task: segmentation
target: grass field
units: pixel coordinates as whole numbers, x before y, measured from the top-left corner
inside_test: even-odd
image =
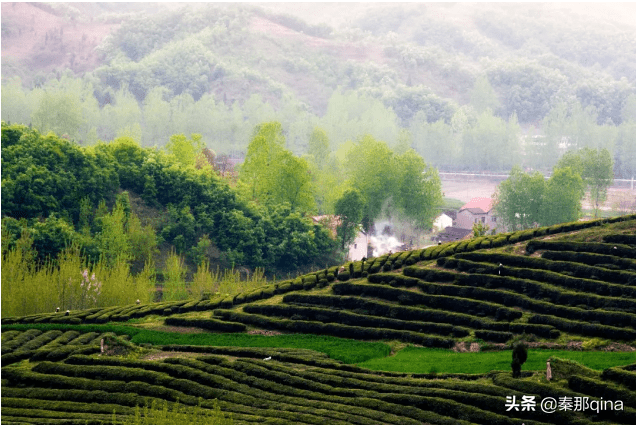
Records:
[[[510,350],[491,352],[460,353],[442,349],[431,349],[408,346],[391,357],[372,359],[357,365],[367,369],[412,373],[464,373],[477,374],[486,373],[492,370],[510,370],[512,357]],[[635,363],[636,356],[634,352],[593,352],[554,350],[535,350],[529,349],[527,362],[523,364],[522,370],[542,370],[546,368],[546,360],[552,356],[573,360],[592,369],[601,370],[609,367],[625,365]]]

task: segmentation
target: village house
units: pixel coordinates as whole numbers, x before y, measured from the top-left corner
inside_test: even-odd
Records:
[[[493,209],[494,203],[492,198],[476,197],[478,198],[472,198],[470,202],[461,207],[458,212],[455,227],[466,229],[472,229],[475,224],[479,223],[489,226],[489,234],[502,232],[505,230],[501,221],[495,214]]]

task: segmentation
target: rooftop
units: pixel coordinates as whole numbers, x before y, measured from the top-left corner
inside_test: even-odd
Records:
[[[467,209],[471,212],[475,214],[476,213],[485,213],[489,212],[492,208],[494,203],[492,198],[478,197],[470,199],[472,200],[466,204],[459,209],[459,212]]]

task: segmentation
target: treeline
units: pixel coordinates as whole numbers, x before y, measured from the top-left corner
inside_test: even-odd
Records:
[[[547,180],[540,172],[526,173],[518,166],[512,168],[508,179],[500,183],[496,189],[494,210],[501,221],[510,231],[526,229],[539,226],[548,226],[578,220],[581,213],[583,197],[588,189],[595,218],[599,216],[603,205],[607,197],[607,191],[613,181],[613,162],[608,149],[596,149],[584,148],[566,152],[555,165],[551,176]]]
[[[279,111],[259,95],[253,95],[242,105],[237,102],[228,105],[207,93],[196,101],[188,94],[182,94],[166,101],[164,86],[153,89],[140,104],[127,88],[119,89],[105,105],[100,107],[95,87],[89,80],[66,76],[50,81],[42,88],[25,91],[17,78],[2,86],[2,116],[6,121],[29,124],[43,133],[51,131],[77,141],[84,145],[125,136],[134,139],[143,146],[164,146],[173,134],[201,134],[203,143],[217,152],[230,153],[240,156],[246,152],[252,129],[261,122],[279,121],[286,139],[286,148],[298,156],[309,152],[312,130],[318,126],[324,130],[329,140],[329,152],[346,151],[349,142],[366,133],[395,147],[399,145],[413,148],[428,162],[442,170],[507,171],[518,164],[548,173],[566,151],[584,148],[607,149],[614,160],[614,177],[631,179],[635,174],[635,136],[634,95],[627,100],[622,112],[623,122],[618,126],[609,123],[597,124],[598,116],[594,107],[583,108],[579,103],[572,104],[562,103],[551,109],[536,130],[524,133],[515,114],[505,120],[492,113],[499,103],[486,77],[477,81],[473,91],[474,103],[458,108],[433,108],[430,112],[425,105],[411,105],[409,125],[405,127],[396,112],[408,106],[394,98],[392,107],[388,107],[380,100],[352,91],[335,91],[329,101],[326,114],[320,118],[301,108],[295,98],[288,98],[289,103]]]

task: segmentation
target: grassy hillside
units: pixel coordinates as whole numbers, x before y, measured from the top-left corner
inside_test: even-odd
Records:
[[[196,407],[201,396],[204,411],[217,405],[238,424],[267,420],[277,423],[448,423],[531,424],[554,423],[633,423],[635,416],[635,216],[572,223],[445,244],[421,250],[401,252],[315,272],[290,281],[281,281],[238,296],[116,307],[2,319],[2,422],[53,423],[108,423],[120,421],[134,412],[134,406],[164,400]],[[621,401],[622,406],[604,404],[600,411],[542,413],[538,406],[542,398],[566,396]],[[529,359],[520,379],[514,379],[508,370],[511,344],[522,341],[529,347]],[[538,408],[535,412],[506,410],[507,396],[535,395]],[[553,379],[548,382],[543,369],[550,357]],[[100,354],[99,341],[106,340],[106,353]]]

